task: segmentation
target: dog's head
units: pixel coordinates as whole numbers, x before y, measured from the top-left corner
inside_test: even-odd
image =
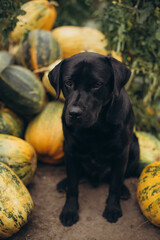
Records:
[[[129,79],[131,73],[129,69],[123,64],[117,60],[111,57],[107,57],[100,54],[94,53],[81,53],[73,56],[62,61],[50,72],[48,76],[51,84],[56,90],[56,96],[58,100],[61,89],[63,93],[66,100],[65,103],[65,120],[67,125],[74,125],[82,127],[89,127],[95,124],[101,111],[102,107],[106,105],[111,103],[114,98],[119,96],[121,90],[126,83]]]

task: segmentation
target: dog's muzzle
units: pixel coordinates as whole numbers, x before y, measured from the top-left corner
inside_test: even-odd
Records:
[[[81,108],[77,106],[74,106],[70,109],[69,114],[69,119],[71,123],[81,123],[82,119],[82,109]]]

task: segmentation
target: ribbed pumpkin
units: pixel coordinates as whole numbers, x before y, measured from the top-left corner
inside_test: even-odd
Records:
[[[56,92],[52,85],[51,85],[49,80],[48,78],[48,74],[55,66],[61,62],[61,60],[58,60],[52,63],[52,64],[48,66],[48,68],[44,75],[42,79],[42,82],[46,90],[55,98],[56,98]],[[65,98],[64,97],[62,92],[61,91],[59,99],[63,100],[63,102]]]
[[[30,183],[34,177],[37,166],[37,158],[36,153],[33,147],[27,142],[17,137],[5,134],[0,134],[0,162],[2,162],[8,165],[19,177],[23,182],[26,185]]]
[[[141,174],[141,175],[138,181],[137,188],[137,197],[140,208],[142,212],[149,221],[155,225],[159,227],[160,227],[160,162],[154,162],[145,167]]]
[[[153,162],[160,161],[160,142],[156,137],[149,133],[145,132],[138,131],[137,130],[136,135],[138,138],[139,143],[140,147],[140,153],[139,170],[137,171],[141,172],[144,167]]]
[[[33,202],[32,198],[30,194],[22,182],[14,172],[5,164],[0,162],[0,216],[0,239],[5,239],[11,236],[15,233],[19,231],[29,220],[31,216],[33,209]]]
[[[12,135],[19,137],[23,137],[24,127],[24,123],[22,119],[19,116],[9,109],[4,107],[0,105],[0,133]]]
[[[64,26],[63,26],[62,27],[58,27],[53,30],[52,31],[53,36],[56,38],[59,43],[62,50],[62,58],[66,58],[83,51],[91,51],[99,53],[107,56],[107,52],[105,48],[107,44],[107,42],[104,35],[98,30],[93,28],[87,27]]]
[[[36,29],[51,30],[53,26],[56,19],[57,14],[55,8],[52,3],[47,1],[48,0],[37,0],[35,1],[29,1],[22,5],[21,9],[25,11],[26,13],[23,15],[18,16],[18,21],[15,28],[11,34],[12,39],[16,42],[20,41],[25,32],[25,31],[30,30],[30,31]]]
[[[63,135],[61,119],[62,111],[63,107],[63,103],[59,101],[55,101],[53,102],[49,102],[45,107],[42,112],[33,119],[29,124],[26,131],[25,135],[25,139],[34,147],[38,154],[38,158],[40,161],[52,164],[57,164],[61,162],[64,154],[63,151]]]
[[[49,65],[59,58],[61,57],[61,51],[60,47],[58,43],[52,35],[51,32],[43,30],[32,30],[28,35],[27,39],[24,41],[22,41],[17,52],[16,58],[18,63],[23,65],[23,66],[28,68],[32,70],[35,70]]]
[[[14,56],[10,53],[6,51],[0,51],[0,72],[1,72],[9,65],[13,64],[14,62]]]
[[[0,97],[4,102],[7,105],[12,109],[21,114],[26,115],[36,114],[36,113],[40,112],[44,105],[46,100],[45,99],[45,91],[43,86],[39,79],[31,71],[20,66],[17,66],[11,65],[4,69],[0,75],[0,90],[1,94]]]

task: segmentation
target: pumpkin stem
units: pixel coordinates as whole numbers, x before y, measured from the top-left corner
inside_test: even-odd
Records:
[[[49,5],[52,6],[59,7],[59,6],[58,2],[54,1],[49,2]]]
[[[34,70],[34,73],[42,73],[48,71],[49,71],[49,67],[44,67]]]

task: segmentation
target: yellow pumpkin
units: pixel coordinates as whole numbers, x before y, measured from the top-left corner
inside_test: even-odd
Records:
[[[84,27],[66,26],[61,26],[63,27],[58,27],[51,31],[53,35],[59,43],[62,50],[62,58],[66,58],[83,51],[91,51],[99,53],[107,56],[107,52],[105,48],[107,44],[107,42],[103,33],[96,29],[88,27]]]
[[[0,162],[0,216],[0,225],[1,223],[0,232],[0,239],[5,239],[11,236],[15,233],[19,231],[29,220],[32,214],[34,204],[31,196],[27,189],[17,175],[5,164]]]
[[[0,162],[2,162],[9,166],[23,182],[27,186],[32,180],[35,174],[37,167],[37,156],[35,151],[33,147],[27,142],[17,137],[5,134],[0,134]]]
[[[15,29],[11,32],[11,36],[14,42],[19,42],[23,35],[24,35],[25,31],[30,31],[36,29],[51,30],[53,26],[56,19],[57,15],[55,8],[52,3],[51,3],[46,0],[36,0],[32,1],[29,1],[22,5],[21,9],[25,11],[26,13],[27,14],[18,16],[18,20],[19,20],[16,25]]]
[[[61,119],[62,111],[63,107],[63,103],[59,101],[52,101],[54,102],[49,102],[44,108],[41,113],[34,118],[29,124],[26,130],[25,137],[26,140],[33,146],[36,151],[38,155],[38,160],[48,163],[53,164],[57,164],[62,162],[62,158],[64,154],[63,151],[63,139],[64,139],[63,135]]]
[[[137,188],[137,197],[140,208],[142,212],[149,221],[153,224],[159,227],[160,227],[160,162],[155,162],[146,166],[143,170],[138,181]]]
[[[57,60],[50,65],[48,66],[47,70],[44,75],[42,79],[42,82],[46,90],[55,98],[56,98],[56,92],[52,85],[51,85],[49,80],[48,78],[48,74],[55,66],[61,62],[61,59]],[[65,99],[62,92],[61,91],[59,99],[64,101]]]

